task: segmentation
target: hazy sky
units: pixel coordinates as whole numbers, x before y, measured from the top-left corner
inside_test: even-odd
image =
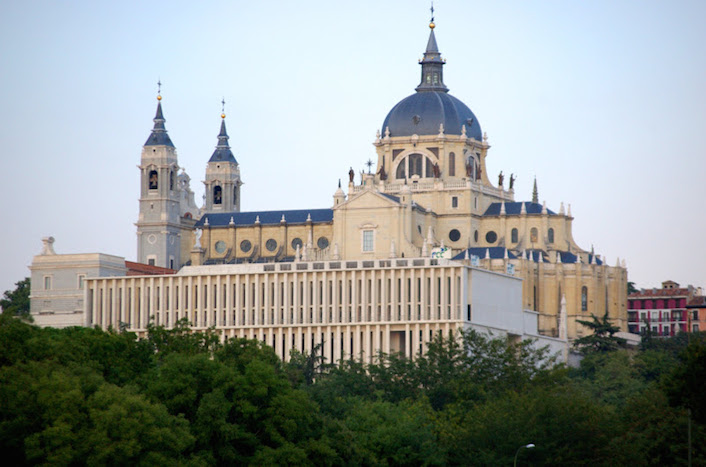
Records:
[[[349,165],[360,171],[375,152],[371,142],[392,105],[413,92],[420,78],[419,62],[428,37],[429,1],[335,1],[166,2],[34,1],[0,1],[0,192],[5,225],[0,236],[4,264],[0,271],[0,293],[30,273],[27,267],[41,248],[41,237],[53,235],[57,253],[104,252],[135,260],[140,151],[152,128],[157,82],[161,78],[165,123],[201,205],[205,165],[217,142],[222,98],[226,99],[227,127],[243,179],[241,210],[329,208],[339,178],[346,180]],[[436,0],[437,43],[446,60],[445,85],[474,111],[492,146],[487,161],[492,181],[500,170],[517,175],[516,200],[530,200],[534,175],[538,178],[539,198],[557,211],[561,201],[572,204],[574,236],[580,246],[605,256],[612,266],[618,256],[627,260],[629,278],[642,288],[656,286],[668,278],[684,284],[706,285],[704,200],[706,196],[706,1],[464,1]]]

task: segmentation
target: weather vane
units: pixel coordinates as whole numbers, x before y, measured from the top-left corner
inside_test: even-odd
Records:
[[[434,20],[434,12],[433,1],[431,1],[431,9],[430,7],[431,15],[431,21],[433,24]]]
[[[158,79],[158,95],[161,95],[161,80]]]
[[[225,106],[225,101],[223,96],[221,103],[222,103],[222,112],[221,117],[224,118],[225,118],[225,114],[224,110]]]

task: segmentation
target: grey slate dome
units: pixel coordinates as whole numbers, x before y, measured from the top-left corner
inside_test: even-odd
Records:
[[[462,135],[462,125],[465,125],[467,137],[482,141],[482,132],[479,124],[474,114],[463,102],[446,92],[430,91],[420,91],[407,97],[394,106],[385,119],[382,130],[383,135],[388,127],[391,137],[418,135],[435,135],[439,133],[440,124],[444,125],[444,134]]]
[[[434,33],[434,22],[429,25],[431,30],[423,60],[420,63],[422,67],[422,80],[415,93],[407,97],[394,106],[385,118],[381,131],[385,136],[389,127],[389,135],[393,137],[417,135],[437,135],[443,123],[445,134],[462,135],[462,126],[466,126],[467,137],[482,141],[482,133],[478,120],[470,109],[461,101],[448,93],[448,89],[443,82],[443,69],[444,62],[440,57]]]

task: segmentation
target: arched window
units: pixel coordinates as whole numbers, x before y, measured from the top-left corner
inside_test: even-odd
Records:
[[[397,167],[396,174],[396,178],[399,179],[405,179],[406,177],[406,164],[407,160],[405,159],[401,161]]]
[[[511,232],[511,242],[513,243],[517,243],[518,241],[518,230],[517,228],[513,228]]]
[[[581,311],[587,311],[588,306],[587,305],[587,287],[583,286],[581,290]]]
[[[530,240],[532,243],[536,243],[538,240],[538,232],[537,228],[532,228],[530,232]]]
[[[216,185],[213,189],[213,203],[218,205],[222,204],[222,190],[221,186]]]
[[[455,154],[456,153],[452,152],[448,154],[448,166],[447,170],[449,176],[455,176]]]
[[[151,170],[149,173],[149,189],[151,190],[155,189],[154,190],[158,189],[158,172],[155,170]]]
[[[173,170],[171,171],[170,172],[170,190],[174,190],[175,175]]]
[[[409,164],[409,176],[411,177],[415,175],[422,177],[422,168],[423,158],[421,154],[412,154],[408,156]]]
[[[553,228],[549,228],[548,231],[548,243],[554,243],[554,232]]]
[[[404,179],[416,175],[419,177],[432,178],[434,175],[434,164],[430,159],[419,153],[415,153],[409,155],[400,161],[396,169],[395,176],[398,179]]]

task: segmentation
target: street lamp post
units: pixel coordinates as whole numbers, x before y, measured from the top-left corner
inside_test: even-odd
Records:
[[[535,444],[531,443],[530,444],[524,445],[519,447],[516,452],[514,459],[514,467],[518,466],[517,465],[517,460],[519,453],[523,448],[530,449],[535,448]]]

